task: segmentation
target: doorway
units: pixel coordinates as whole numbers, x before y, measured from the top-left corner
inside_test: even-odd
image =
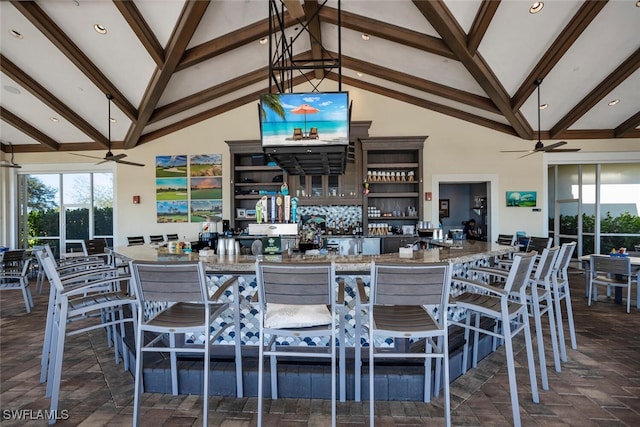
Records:
[[[473,219],[481,230],[485,241],[495,241],[494,230],[497,230],[497,210],[492,208],[493,202],[497,200],[498,179],[496,175],[439,175],[433,177],[433,181],[434,194],[434,209],[433,218],[440,218],[445,233],[453,229],[463,229],[466,221]],[[448,208],[447,212],[440,211],[441,200]],[[448,216],[441,217],[441,213],[448,213]]]

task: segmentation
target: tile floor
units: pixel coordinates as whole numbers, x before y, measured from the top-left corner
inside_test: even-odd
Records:
[[[540,392],[540,404],[532,404],[521,339],[516,344],[516,363],[518,375],[523,381],[519,390],[523,426],[640,426],[640,310],[633,308],[631,314],[626,314],[624,307],[603,299],[591,308],[584,297],[584,283],[581,275],[574,274],[571,282],[578,339],[578,350],[568,349],[569,358],[560,374],[555,371],[548,355],[550,390]],[[57,421],[59,426],[131,426],[133,383],[132,376],[114,363],[113,352],[107,348],[104,332],[97,332],[70,337],[65,355],[60,407],[68,412],[68,419]],[[45,426],[46,420],[12,420],[17,413],[34,419],[50,406],[44,395],[45,386],[39,383],[40,357],[47,295],[35,295],[36,310],[27,316],[19,292],[0,292],[0,426]],[[480,362],[478,367],[451,383],[453,426],[508,426],[512,424],[508,384],[503,351],[499,350]],[[145,394],[143,404],[143,426],[201,426],[201,398],[197,396],[176,396],[161,394]],[[311,399],[266,401],[265,426],[329,426],[329,401]],[[376,426],[408,426],[443,425],[441,397],[430,404],[419,402],[376,402]],[[256,398],[211,397],[209,426],[255,426],[257,418]],[[368,426],[368,403],[347,402],[338,404],[338,426]]]

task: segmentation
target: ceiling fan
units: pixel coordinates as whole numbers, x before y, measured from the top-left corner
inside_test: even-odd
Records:
[[[108,150],[104,158],[103,158],[75,153],[69,153],[77,156],[92,158],[97,159],[101,159],[102,161],[96,164],[100,164],[104,163],[108,161],[112,161],[118,163],[127,165],[143,167],[144,164],[123,160],[127,155],[123,153],[115,155],[111,152],[111,102],[114,96],[110,94],[106,94],[108,101]]]
[[[0,167],[11,168],[21,168],[22,166],[14,162],[14,152],[13,145],[10,143],[6,143],[10,146],[10,150],[11,156],[10,162],[2,161],[2,163],[0,163]]]
[[[538,114],[537,118],[538,120],[538,127],[537,131],[538,135],[538,140],[535,145],[533,150],[505,150],[500,152],[524,152],[528,153],[519,158],[525,157],[538,152],[576,152],[581,150],[579,148],[569,149],[561,149],[557,148],[567,144],[567,141],[560,141],[546,146],[541,142],[540,115],[541,106],[540,99],[540,86],[543,80],[539,78],[533,83],[537,86]]]

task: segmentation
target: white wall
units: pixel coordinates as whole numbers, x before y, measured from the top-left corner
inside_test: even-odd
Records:
[[[425,220],[437,220],[438,185],[443,176],[464,178],[491,177],[496,188],[491,189],[494,195],[491,216],[494,220],[492,228],[494,234],[526,230],[534,236],[546,233],[546,206],[541,213],[524,208],[506,208],[505,192],[511,190],[537,191],[539,204],[546,204],[546,162],[558,154],[536,154],[520,159],[520,153],[500,153],[501,150],[527,150],[533,147],[534,143],[388,98],[343,85],[343,90],[348,90],[353,103],[352,120],[371,120],[370,136],[404,136],[427,135],[424,153],[424,192],[433,192],[433,201],[424,203]],[[126,236],[173,233],[189,238],[196,237],[200,224],[157,224],[155,213],[155,189],[154,164],[156,155],[222,153],[224,178],[223,211],[224,218],[230,218],[229,195],[229,153],[225,140],[259,139],[259,129],[256,102],[247,105],[126,151],[129,160],[146,164],[145,168],[109,164],[115,172],[116,244],[126,244]],[[45,167],[57,168],[56,163],[81,162],[78,166],[92,170],[96,166],[86,163],[82,158],[63,153],[32,153],[16,154],[16,161],[22,165],[25,172]],[[611,151],[640,152],[640,139],[618,139],[594,141],[569,141],[567,148],[580,147],[583,151],[576,153]],[[134,195],[140,195],[141,203],[135,206],[131,200]],[[98,156],[104,156],[104,151],[92,152]],[[7,237],[0,234],[0,244]],[[0,233],[7,233],[2,226]]]

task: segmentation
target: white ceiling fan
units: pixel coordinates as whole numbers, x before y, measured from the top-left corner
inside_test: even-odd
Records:
[[[5,161],[0,162],[0,167],[7,168],[21,168],[22,166],[14,162],[14,149],[12,144],[10,143],[6,143],[8,144],[10,148],[11,158],[9,162]]]
[[[106,94],[108,101],[108,150],[104,158],[103,158],[75,153],[69,153],[76,156],[92,158],[97,159],[101,159],[102,161],[96,164],[101,164],[108,161],[112,161],[117,163],[134,166],[144,167],[144,164],[123,160],[127,155],[123,153],[122,154],[114,155],[111,151],[111,102],[114,96],[110,94]]]
[[[557,148],[567,144],[567,141],[560,141],[546,146],[541,142],[540,115],[541,106],[540,99],[540,86],[543,80],[539,78],[535,80],[534,84],[536,85],[537,89],[537,97],[538,105],[537,109],[538,113],[538,127],[537,131],[538,135],[538,140],[535,145],[533,150],[505,150],[500,152],[523,152],[528,153],[519,158],[525,157],[538,152],[576,152],[581,150],[579,148],[569,149],[561,149]]]

